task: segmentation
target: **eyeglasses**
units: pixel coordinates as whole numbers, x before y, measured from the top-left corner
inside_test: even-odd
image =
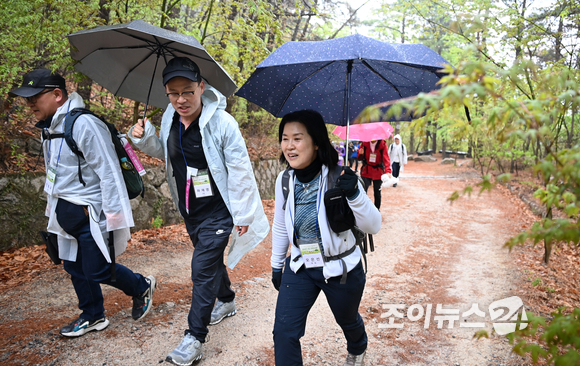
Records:
[[[181,93],[166,93],[166,95],[170,100],[174,100],[175,101],[179,99],[179,97],[183,97],[183,98],[188,100],[192,98],[194,96],[197,89],[196,87],[196,90],[192,91],[185,91]]]
[[[29,97],[25,97],[25,99],[27,102],[28,103],[35,104],[40,96],[47,93],[51,92],[55,89],[47,89],[33,96]]]

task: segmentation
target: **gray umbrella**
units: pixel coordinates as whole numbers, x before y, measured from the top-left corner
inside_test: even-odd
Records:
[[[227,97],[238,88],[227,73],[207,52],[195,37],[182,34],[157,27],[140,20],[128,23],[108,26],[103,26],[81,31],[68,35],[69,42],[73,47],[71,54],[72,58],[78,61],[74,68],[110,91],[115,95],[120,96],[162,108],[166,108],[168,101],[162,83],[162,71],[168,61],[175,57],[189,57],[200,67],[202,76],[206,81]]]

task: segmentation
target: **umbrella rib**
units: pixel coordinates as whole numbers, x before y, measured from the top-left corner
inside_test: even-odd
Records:
[[[133,71],[149,58],[152,54],[156,53],[156,50],[154,50],[151,52],[144,58],[129,70],[125,75],[125,76],[119,85],[119,86],[115,92],[114,94],[117,95],[118,92],[124,83],[125,81],[132,72]]]
[[[362,60],[362,63],[376,75],[388,84],[398,93],[401,98],[403,97],[401,93],[397,87],[392,83],[375,70],[366,60]]]
[[[176,57],[174,52],[171,51],[176,51],[182,53],[186,55],[193,56],[205,61],[209,61],[214,62],[214,61],[211,57],[209,58],[199,56],[185,51],[179,50],[168,46],[172,43],[177,43],[174,39],[166,43],[162,43],[158,40],[157,36],[151,35],[156,39],[156,44],[147,39],[136,35],[126,33],[121,30],[114,30],[117,32],[130,37],[153,45],[158,48],[163,48],[168,50],[172,55],[172,56]],[[199,50],[204,52],[204,49],[197,46],[193,46]]]
[[[278,115],[283,108],[288,99],[294,90],[303,83],[315,75],[323,69],[335,62],[336,61],[331,61],[316,70],[307,77],[302,80],[294,85],[291,90],[287,93],[286,97],[278,110],[275,115],[278,116]]]
[[[80,62],[94,53],[98,51],[109,50],[136,49],[144,49],[146,48],[155,51],[161,48],[164,49],[174,57],[176,57],[175,52],[179,52],[185,55],[192,56],[205,61],[212,62],[216,61],[209,57],[205,57],[191,53],[186,51],[171,47],[169,45],[177,41],[171,40],[165,43],[161,43],[155,35],[154,37],[156,42],[153,42],[145,38],[141,37],[131,34],[126,33],[120,30],[115,30],[115,32],[120,33],[124,35],[146,43],[146,45],[125,46],[117,47],[102,47],[95,49],[78,61]],[[195,47],[201,51],[205,51],[201,48]]]

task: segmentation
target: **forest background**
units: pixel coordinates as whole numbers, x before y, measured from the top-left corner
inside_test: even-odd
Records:
[[[74,71],[67,35],[83,29],[141,19],[158,26],[196,37],[240,87],[263,59],[285,42],[325,40],[360,32],[382,41],[402,43],[423,43],[443,56],[451,65],[439,91],[418,96],[393,105],[386,114],[395,115],[406,108],[425,116],[408,123],[396,123],[411,153],[418,150],[468,151],[483,178],[479,189],[490,189],[497,183],[506,183],[524,171],[532,172],[536,178],[528,182],[542,206],[542,215],[533,226],[507,243],[509,247],[530,243],[544,245],[544,261],[548,264],[552,248],[562,244],[577,247],[579,240],[580,153],[577,114],[580,105],[579,68],[580,4],[575,0],[532,1],[528,0],[476,0],[468,2],[453,0],[406,1],[274,0],[235,1],[231,0],[5,0],[0,8],[0,173],[44,170],[32,152],[30,141],[39,139],[39,133],[21,100],[8,97],[7,91],[21,84],[23,74],[35,68],[46,67],[63,74],[89,107],[125,131],[143,112],[141,103],[114,96],[86,77]],[[552,361],[580,362],[580,308],[566,308],[545,319],[531,316],[531,326],[513,336],[515,350]],[[234,96],[228,99],[228,110],[238,122],[254,159],[274,158],[277,152],[277,120],[259,107]],[[358,122],[382,120],[381,111],[374,105],[358,116]],[[472,192],[473,186],[452,195],[451,200]],[[470,120],[465,116],[465,105],[469,108]],[[153,122],[161,116],[154,112]]]

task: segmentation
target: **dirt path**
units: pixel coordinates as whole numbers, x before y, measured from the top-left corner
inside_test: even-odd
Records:
[[[366,325],[369,341],[366,365],[511,365],[524,363],[511,350],[504,337],[491,335],[491,339],[472,340],[473,333],[482,328],[460,328],[458,319],[450,330],[446,321],[440,330],[435,317],[437,303],[448,309],[460,309],[459,318],[476,303],[486,319],[471,317],[466,321],[485,321],[485,329],[492,330],[488,307],[491,302],[519,294],[517,272],[502,244],[521,227],[521,213],[507,204],[505,194],[498,191],[460,200],[450,205],[446,199],[453,191],[478,181],[476,172],[463,167],[443,166],[438,163],[411,163],[407,167],[398,187],[383,189],[382,213],[384,226],[375,238],[376,251],[368,255],[369,268],[366,288],[360,310]],[[155,365],[163,363],[165,357],[181,340],[189,306],[191,245],[180,225],[160,233],[140,233],[118,261],[145,275],[155,274],[160,285],[154,297],[155,308],[142,322],[133,322],[130,316],[131,299],[118,291],[104,286],[107,314],[111,324],[105,331],[90,333],[76,340],[59,337],[58,329],[77,315],[76,301],[70,281],[60,266],[45,271],[31,282],[0,293],[0,365]],[[271,333],[277,292],[271,287],[269,259],[271,244],[270,237],[244,258],[231,274],[237,293],[238,314],[210,328],[210,339],[204,346],[204,358],[196,365],[273,365],[273,345]],[[346,355],[345,341],[322,295],[311,312],[302,344],[305,365],[341,365]],[[388,329],[384,304],[403,304],[402,312],[406,314],[408,307],[415,304],[432,307],[429,326],[425,330],[425,319],[412,321],[405,317],[395,322],[403,325],[403,329]],[[271,218],[274,202],[266,201],[266,210]]]

